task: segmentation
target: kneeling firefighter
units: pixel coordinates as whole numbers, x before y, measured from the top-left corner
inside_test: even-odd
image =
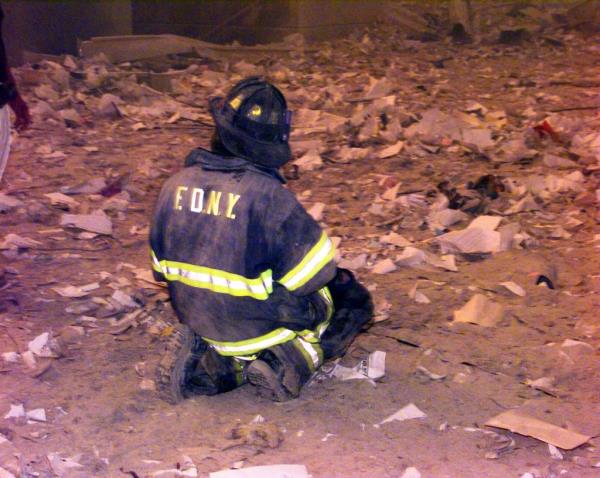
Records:
[[[278,169],[291,159],[289,140],[291,115],[283,95],[276,87],[258,78],[248,78],[235,85],[226,97],[210,99],[210,109],[216,125],[210,151],[198,147],[187,156],[184,169],[166,181],[159,196],[150,235],[152,263],[156,279],[167,282],[173,307],[180,321],[166,348],[157,372],[157,385],[162,397],[173,403],[196,394],[211,395],[231,390],[247,382],[257,387],[260,393],[278,401],[297,397],[301,388],[324,361],[342,355],[359,332],[372,318],[373,306],[369,292],[355,280],[351,272],[335,267],[333,243],[287,188]]]

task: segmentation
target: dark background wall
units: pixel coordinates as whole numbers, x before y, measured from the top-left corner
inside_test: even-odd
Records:
[[[132,5],[133,32],[137,34],[149,34],[172,33],[199,38],[206,41],[218,43],[230,42],[235,40],[245,44],[265,43],[282,40],[287,34],[299,32],[303,33],[307,40],[320,40],[351,32],[359,26],[364,26],[373,22],[385,7],[385,1],[352,0],[194,0],[173,2],[133,0]]]
[[[236,40],[244,44],[266,43],[281,40],[290,33],[302,32],[308,40],[320,40],[351,32],[357,28],[371,23],[384,8],[386,2],[363,0],[184,0],[172,1],[150,0],[75,0],[69,1],[37,0],[2,0],[5,16],[3,27],[3,35],[11,64],[22,64],[24,50],[40,53],[60,54],[65,53],[77,54],[77,40],[86,40],[93,36],[170,33],[198,38],[215,43],[224,43]]]
[[[2,31],[10,62],[14,64],[22,63],[22,50],[46,53],[77,53],[77,40],[100,35],[119,35],[132,33],[131,0],[100,1],[96,0],[68,1],[18,0],[5,1],[0,2],[5,14]]]
[[[132,13],[133,31],[137,34],[148,34],[171,33],[198,38],[215,43],[229,42],[235,40],[245,43],[255,43],[259,41],[269,41],[281,37],[283,31],[285,35],[298,21],[294,18],[294,10],[290,1],[246,0],[247,1],[218,0],[167,2],[156,0],[151,1],[135,0],[132,3]]]

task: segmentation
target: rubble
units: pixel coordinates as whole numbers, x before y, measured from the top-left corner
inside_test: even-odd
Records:
[[[282,88],[294,113],[291,139],[294,162],[284,170],[291,191],[312,191],[301,199],[317,220],[327,219],[328,232],[343,241],[337,264],[357,272],[374,296],[376,324],[349,350],[348,359],[386,344],[389,372],[382,382],[393,385],[399,376],[412,377],[455,408],[457,420],[473,419],[464,411],[489,400],[509,410],[534,396],[581,407],[578,423],[565,422],[560,434],[579,429],[590,435],[588,399],[596,382],[587,369],[597,347],[598,321],[593,313],[592,292],[598,281],[588,250],[595,251],[600,150],[597,99],[596,36],[589,37],[596,15],[589,2],[559,5],[456,1],[434,11],[421,1],[408,7],[395,2],[378,27],[314,47],[298,39],[273,46],[214,45],[187,38],[158,35],[95,39],[84,43],[82,57],[27,56],[33,63],[14,70],[31,108],[36,127],[15,140],[0,199],[4,234],[0,239],[5,269],[18,268],[20,273],[0,273],[0,325],[15,334],[15,341],[2,342],[3,378],[33,377],[62,352],[52,346],[55,340],[70,356],[54,368],[62,373],[78,362],[84,342],[137,345],[148,334],[152,351],[169,330],[165,285],[154,282],[145,251],[150,206],[159,184],[182,164],[180,160],[191,147],[208,145],[212,124],[205,98],[222,93],[243,75],[266,74]],[[168,451],[173,442],[165,435],[161,469],[147,476],[192,476],[206,472],[205,458],[243,467],[247,459],[206,448],[191,461]],[[138,458],[126,448],[171,420],[169,413],[131,425],[117,423],[88,435],[111,444],[115,433],[127,433],[123,461]],[[313,410],[307,420],[318,424],[303,437],[338,451],[335,437],[350,433],[357,423],[332,417],[323,429],[323,415]],[[369,384],[329,382],[313,393],[348,398],[351,389],[366,386],[365,409],[375,406]],[[336,375],[367,380],[386,369],[362,361],[354,367],[337,366]],[[580,463],[557,444],[534,452],[563,454],[565,470],[599,462],[590,454]],[[148,396],[156,384],[137,369],[132,391]],[[85,456],[74,455],[68,473],[95,474]],[[493,460],[514,448],[514,440],[506,438],[484,456]],[[23,436],[52,451],[58,434]],[[258,434],[246,433],[239,448],[268,447]],[[101,374],[116,378],[114,364],[102,365],[104,345],[98,351]],[[535,248],[551,259],[552,268],[533,264]],[[56,382],[52,372],[31,382],[41,389]],[[21,379],[18,392],[35,398],[34,386]],[[294,419],[286,420],[285,443],[296,436]],[[441,390],[444,382],[461,390],[460,401]],[[393,399],[386,384],[374,390],[382,401]],[[67,452],[48,457],[59,472]],[[372,474],[386,474],[377,464],[388,452],[378,451]],[[452,309],[454,321],[480,324],[482,328],[447,324]],[[133,268],[112,265],[118,256],[127,256]],[[282,406],[286,412],[304,404],[306,396]],[[435,426],[423,434],[452,431],[453,425]],[[185,435],[190,411],[178,410]],[[36,330],[37,318],[48,319],[48,327]],[[409,436],[380,436],[384,440],[411,440]],[[89,421],[82,416],[80,429],[90,431]],[[51,422],[58,409],[46,405]],[[282,470],[260,468],[259,476]],[[243,391],[227,400],[245,400]],[[533,424],[519,417],[516,427]],[[16,421],[26,424],[25,408]],[[432,466],[425,455],[419,468]],[[408,416],[425,414],[408,407]],[[99,403],[84,395],[86,406]],[[119,474],[112,463],[107,474]],[[418,477],[413,467],[403,471]],[[11,319],[18,312],[18,327]]]

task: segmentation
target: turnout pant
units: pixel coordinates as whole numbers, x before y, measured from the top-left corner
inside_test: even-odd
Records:
[[[350,271],[343,269],[338,269],[336,276],[327,286],[316,293],[304,298],[295,298],[290,302],[282,301],[280,308],[281,324],[296,328],[300,323],[305,324],[311,321],[317,324],[312,330],[294,330],[285,327],[281,327],[264,336],[242,342],[217,342],[204,337],[209,346],[201,359],[198,369],[205,379],[203,383],[212,383],[214,386],[205,386],[204,393],[210,395],[229,391],[244,383],[244,367],[254,359],[264,360],[279,374],[283,385],[292,396],[297,396],[301,388],[324,361],[342,356],[361,329],[371,320],[373,313],[373,305],[371,297],[365,287],[358,282]],[[311,318],[301,317],[301,315],[311,314]]]

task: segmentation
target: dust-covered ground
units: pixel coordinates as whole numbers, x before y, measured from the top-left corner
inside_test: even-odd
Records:
[[[97,58],[24,66],[17,73],[34,114],[34,126],[15,140],[1,191],[16,201],[0,215],[3,276],[0,288],[0,426],[0,466],[24,477],[204,476],[222,469],[287,463],[305,465],[312,477],[399,477],[412,466],[424,477],[593,477],[600,473],[600,384],[598,347],[600,343],[598,227],[600,37],[554,30],[510,45],[494,43],[458,45],[444,38],[431,42],[408,40],[389,24],[349,39],[245,60],[184,57],[158,60],[186,69],[169,94],[141,88],[131,74],[149,64],[110,65]],[[149,281],[147,234],[153,206],[162,182],[181,167],[190,148],[208,145],[211,130],[206,98],[254,71],[265,74],[283,90],[296,114],[292,140],[297,162],[285,168],[289,186],[339,243],[338,257],[371,289],[377,306],[376,322],[357,338],[341,365],[353,367],[376,350],[387,352],[385,376],[378,380],[341,380],[325,373],[315,378],[295,401],[277,404],[258,397],[249,385],[220,396],[192,398],[174,407],[159,400],[153,388],[154,369],[174,319],[164,290]],[[544,441],[484,425],[490,418],[511,409],[591,438],[572,450],[559,449],[560,460]],[[502,219],[470,244],[447,245],[443,233],[464,230],[474,218],[485,215]],[[485,325],[457,322],[453,314],[478,294],[498,305],[476,313],[469,320],[491,319]],[[113,228],[104,235],[64,225],[64,214],[92,214]],[[412,402],[426,417],[380,422]],[[48,331],[50,340],[41,351],[29,342]],[[258,414],[265,419],[248,434],[240,433]],[[465,187],[485,175],[493,175],[479,190]],[[46,417],[21,417],[20,403],[25,413],[43,408]],[[47,195],[66,191],[68,198]],[[12,408],[17,417],[3,418]]]

